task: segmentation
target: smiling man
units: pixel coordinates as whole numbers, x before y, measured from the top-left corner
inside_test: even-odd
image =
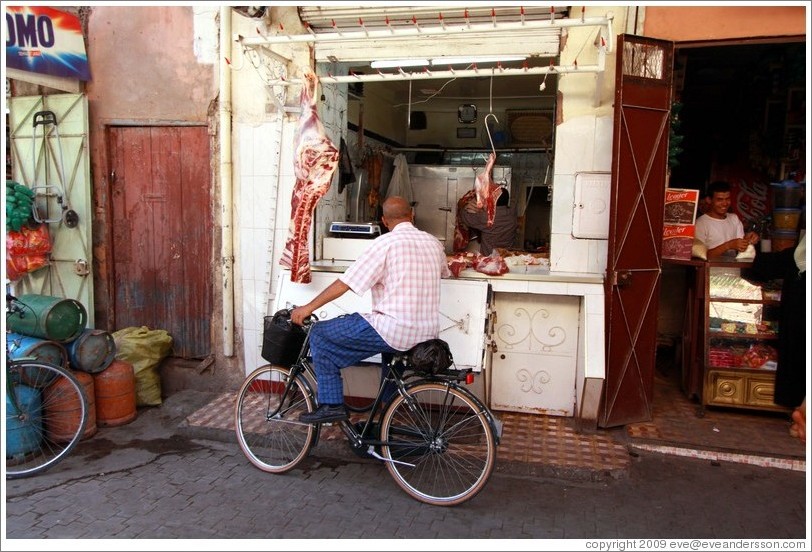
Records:
[[[748,245],[756,243],[760,238],[756,232],[749,232],[745,235],[742,223],[738,216],[734,213],[729,212],[731,201],[731,194],[730,185],[723,181],[715,181],[708,185],[707,196],[710,203],[707,212],[696,220],[695,237],[703,242],[708,250],[707,257],[716,257],[727,254],[735,254],[746,250]]]

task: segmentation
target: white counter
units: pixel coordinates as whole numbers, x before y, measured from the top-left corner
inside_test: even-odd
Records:
[[[518,267],[501,276],[490,276],[469,268],[462,271],[458,278],[444,279],[444,289],[457,288],[452,282],[468,283],[487,282],[494,294],[493,304],[487,307],[496,316],[485,328],[484,340],[490,350],[500,349],[499,357],[493,359],[490,399],[502,409],[570,416],[579,413],[594,417],[597,401],[585,399],[587,381],[601,382],[605,377],[604,278],[603,274],[558,272],[532,265]],[[557,348],[566,347],[568,354],[564,356],[538,339],[527,339],[525,343],[539,345],[526,351],[525,358],[510,351],[508,344],[500,341],[500,335],[516,335],[521,329],[514,319],[520,309],[525,320],[555,321],[557,329],[566,328],[567,342]],[[322,261],[311,263],[311,270],[327,278],[327,273],[342,274],[352,261]],[[450,327],[460,326],[463,334],[478,326],[451,322]],[[557,353],[563,360],[557,371],[553,370],[552,362]],[[458,313],[443,318],[446,322],[466,318]],[[459,290],[454,295],[471,296],[468,290]],[[533,359],[533,350],[539,347],[543,351]],[[529,294],[535,296],[526,299],[514,294]],[[491,365],[490,359],[483,359],[485,366]],[[563,319],[572,320],[574,315],[576,321],[563,323]],[[474,369],[479,370],[482,364],[477,362]],[[472,347],[479,356],[480,347]],[[529,329],[527,335],[533,335],[535,330]],[[578,298],[575,304],[568,298]],[[528,387],[527,381],[537,382]],[[553,398],[563,399],[553,403]],[[572,339],[578,340],[573,346]]]
[[[495,282],[504,281],[551,282],[593,284],[602,284],[604,279],[602,274],[563,272],[552,272],[547,268],[543,268],[532,265],[522,267],[514,267],[508,273],[498,276],[486,275],[471,268],[463,269],[457,279],[466,280],[464,279],[487,280],[492,284]],[[343,273],[352,263],[351,261],[339,260],[320,260],[311,263],[311,270],[315,272],[328,272]]]

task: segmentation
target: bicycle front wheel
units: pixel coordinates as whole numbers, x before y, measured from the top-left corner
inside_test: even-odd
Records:
[[[438,506],[452,506],[473,498],[487,483],[495,464],[496,448],[494,434],[483,411],[466,391],[443,383],[425,382],[409,388],[407,396],[397,395],[385,413],[381,424],[382,454],[387,460],[387,468],[398,485],[408,494],[419,501]]]
[[[315,439],[315,425],[298,422],[299,414],[314,410],[312,395],[301,377],[291,377],[289,368],[267,365],[257,369],[246,378],[239,391],[235,407],[235,427],[239,446],[250,462],[261,470],[272,473],[283,473],[295,467],[308,453]]]
[[[11,360],[8,366],[8,377],[6,399],[5,435],[6,443],[6,479],[15,479],[31,476],[47,470],[65,458],[75,447],[84,433],[88,416],[88,402],[82,385],[66,368],[45,362],[34,360]]]

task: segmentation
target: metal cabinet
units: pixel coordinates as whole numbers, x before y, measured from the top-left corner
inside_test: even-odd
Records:
[[[443,243],[447,255],[452,253],[457,201],[467,192],[474,188],[476,177],[484,171],[484,166],[465,166],[413,165],[409,168],[409,178],[415,200],[415,225],[422,230],[430,233]],[[493,181],[499,184],[506,184],[510,190],[511,167],[494,166],[492,173]]]
[[[562,416],[573,416],[576,402],[575,379],[579,342],[580,297],[574,296],[542,295],[520,293],[496,293],[494,301],[495,318],[492,336],[491,405],[492,409]]]

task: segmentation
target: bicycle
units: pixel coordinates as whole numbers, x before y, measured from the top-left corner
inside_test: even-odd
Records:
[[[88,402],[83,386],[67,368],[33,358],[12,358],[7,338],[6,345],[6,404],[5,427],[6,453],[6,479],[15,479],[27,477],[41,473],[59,463],[74,449],[84,433],[88,417]],[[26,308],[36,317],[36,312],[6,291],[6,317],[16,312],[21,316],[27,315]]]
[[[429,504],[443,506],[457,505],[472,498],[484,488],[494,468],[497,446],[501,437],[501,423],[479,399],[459,383],[473,383],[473,370],[454,370],[433,374],[415,370],[411,363],[411,351],[393,355],[367,416],[354,423],[348,419],[338,423],[354,453],[382,461],[399,487],[414,499]],[[235,427],[239,446],[250,462],[262,471],[278,474],[290,471],[303,461],[318,440],[322,424],[309,424],[298,421],[299,415],[317,409],[316,378],[310,355],[309,338],[314,321],[312,316],[304,325],[305,335],[298,356],[290,367],[269,364],[259,367],[246,377],[239,391],[235,406]],[[387,383],[395,388],[393,399],[383,401]]]

